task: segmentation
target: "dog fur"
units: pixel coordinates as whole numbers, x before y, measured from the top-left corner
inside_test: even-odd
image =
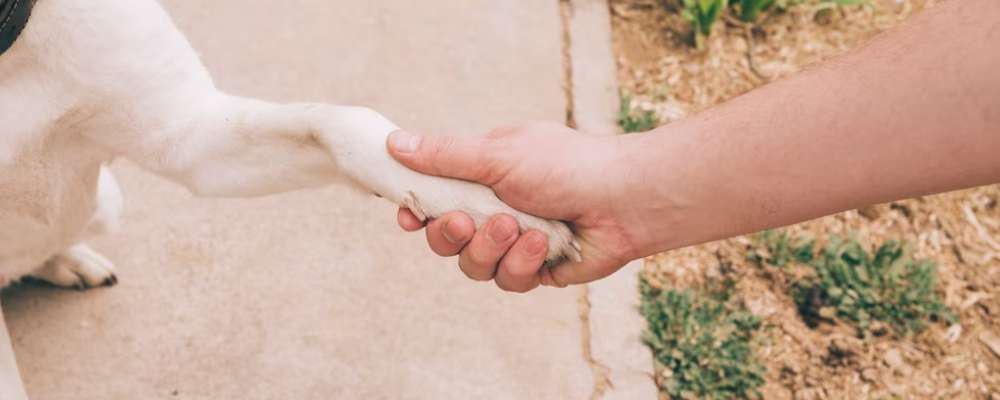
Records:
[[[83,243],[90,236],[116,229],[123,197],[106,165],[118,157],[126,158],[146,169],[178,183],[200,196],[235,197],[259,196],[338,183],[352,185],[410,208],[418,215],[432,218],[453,210],[466,211],[479,224],[500,211],[514,216],[524,229],[538,229],[550,235],[549,260],[580,257],[572,232],[561,222],[540,219],[511,209],[500,201],[491,190],[480,185],[418,174],[395,162],[385,151],[386,136],[399,128],[372,109],[317,104],[279,104],[228,95],[217,90],[195,52],[156,0],[39,0],[28,25],[12,48],[0,58],[0,287],[30,275],[62,286],[83,288],[116,282],[112,263]],[[0,344],[0,392],[4,399],[23,397],[23,389],[9,387],[17,370],[10,364],[5,375],[4,342]]]

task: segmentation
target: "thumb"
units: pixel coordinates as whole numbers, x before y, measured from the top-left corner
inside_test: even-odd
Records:
[[[541,285],[555,287],[563,287],[593,282],[610,276],[625,267],[630,260],[626,260],[611,256],[593,244],[601,239],[584,234],[576,237],[582,247],[583,262],[566,261],[560,264],[544,267],[539,271],[541,275]]]
[[[600,268],[588,263],[570,262],[568,261],[561,264],[543,269],[539,271],[541,275],[541,284],[544,286],[564,288],[570,285],[576,285],[590,283],[608,277],[622,267],[610,269],[606,268]]]
[[[390,134],[387,145],[389,153],[397,160],[409,168],[424,174],[454,178],[491,185],[490,178],[494,175],[490,169],[489,152],[482,138],[476,137],[446,136],[433,136],[414,134],[400,129]]]

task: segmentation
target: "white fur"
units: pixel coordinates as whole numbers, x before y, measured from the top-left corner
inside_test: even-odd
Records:
[[[386,135],[399,128],[371,109],[314,104],[276,104],[219,93],[194,51],[155,0],[39,0],[30,22],[14,46],[0,57],[0,225],[0,286],[30,274],[64,286],[90,286],[114,278],[109,261],[80,243],[86,236],[115,229],[122,203],[120,191],[104,165],[120,156],[186,186],[195,194],[207,196],[255,196],[344,182],[410,207],[418,214],[433,218],[451,210],[465,210],[481,225],[489,215],[504,211],[516,217],[525,229],[538,229],[550,234],[550,260],[566,256],[579,259],[571,231],[562,223],[535,218],[508,208],[487,188],[475,184],[420,175],[398,164],[385,152]]]

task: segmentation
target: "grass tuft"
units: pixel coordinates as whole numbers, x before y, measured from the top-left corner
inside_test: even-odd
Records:
[[[765,368],[754,356],[752,342],[756,333],[761,327],[760,319],[747,311],[727,304],[726,294],[730,289],[713,293],[705,290],[654,289],[644,278],[640,284],[642,299],[641,311],[649,323],[643,339],[653,352],[657,368],[657,380],[662,391],[671,398],[680,399],[698,398],[709,399],[760,398],[759,387],[763,385]]]
[[[698,49],[704,49],[706,39],[711,35],[713,26],[720,20],[726,21],[727,17],[736,18],[743,23],[758,26],[767,20],[766,14],[786,12],[794,7],[810,7],[814,14],[814,18],[820,19],[819,15],[827,15],[835,9],[853,6],[875,7],[869,0],[661,0],[661,5],[669,12],[676,12],[690,24],[691,45]]]
[[[752,237],[755,245],[747,254],[747,260],[760,264],[765,263],[784,268],[789,262],[808,263],[813,260],[814,254],[815,241],[807,238],[791,238],[786,231],[766,230]]]
[[[937,282],[937,266],[932,260],[913,260],[904,244],[894,240],[885,241],[870,254],[857,239],[832,238],[827,246],[816,252],[814,240],[789,236],[787,232],[764,231],[754,237],[754,244],[747,254],[747,259],[756,263],[784,267],[793,262],[807,266],[809,275],[791,284],[790,293],[804,321],[814,328],[822,322],[846,321],[855,326],[861,338],[870,334],[884,334],[885,327],[890,327],[898,334],[904,336],[922,331],[930,320],[957,323],[957,316],[943,304],[935,290]]]
[[[929,321],[957,322],[957,317],[941,301],[935,290],[937,278],[937,268],[933,261],[912,259],[904,245],[894,240],[887,241],[870,254],[858,241],[839,238],[833,238],[811,264],[813,275],[794,284],[791,293],[803,318],[813,326],[823,320],[846,320],[854,324],[862,337],[872,333],[880,334],[879,327],[887,323],[896,333],[904,336],[922,331]]]
[[[655,112],[647,110],[639,110],[633,109],[633,97],[623,91],[620,95],[620,108],[618,118],[618,125],[622,128],[625,133],[631,133],[646,132],[656,128],[659,124],[659,118]]]

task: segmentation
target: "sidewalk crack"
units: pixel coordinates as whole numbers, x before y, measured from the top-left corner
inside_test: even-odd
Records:
[[[610,377],[610,369],[593,356],[591,340],[592,336],[590,321],[590,316],[591,304],[589,298],[589,286],[582,285],[578,300],[578,308],[581,325],[581,341],[583,356],[592,372],[594,379],[594,383],[590,399],[595,400],[601,399],[609,388],[613,387]]]
[[[566,117],[566,125],[576,130],[577,126],[574,111],[575,113],[574,76],[573,69],[571,23],[573,15],[573,6],[571,0],[558,0],[561,21],[562,35],[562,42],[563,86],[566,105]]]
[[[589,286],[582,284],[578,299],[578,312],[581,324],[581,347],[583,357],[592,373],[593,379],[593,387],[589,399],[594,400],[600,400],[609,388],[613,387],[610,377],[610,369],[594,357],[592,349],[592,331],[590,321],[591,304],[589,297]],[[561,21],[562,35],[562,42],[563,84],[566,107],[565,122],[567,126],[577,129],[577,122],[575,116],[574,74],[573,68],[571,26],[573,15],[573,5],[572,0],[558,0]]]

